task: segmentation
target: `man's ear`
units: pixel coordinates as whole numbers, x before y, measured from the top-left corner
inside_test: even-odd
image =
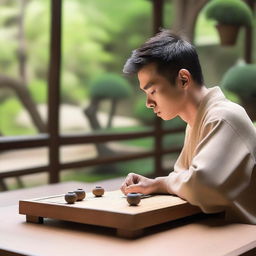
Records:
[[[183,87],[187,86],[191,79],[189,78],[191,77],[190,72],[186,69],[181,69],[180,71],[179,69],[178,75],[178,79],[180,80],[182,87]]]
[[[183,86],[185,86],[186,82],[187,82],[186,78],[182,77],[181,76],[181,81]]]

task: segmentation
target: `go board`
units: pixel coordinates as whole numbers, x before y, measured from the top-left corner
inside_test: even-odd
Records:
[[[152,226],[196,214],[202,212],[199,208],[191,205],[178,197],[170,195],[161,195],[145,196],[137,206],[131,206],[127,203],[126,196],[124,196],[120,190],[107,192],[101,197],[96,197],[91,193],[86,193],[86,198],[82,201],[78,201],[74,204],[67,204],[64,198],[64,195],[57,195],[49,197],[26,200],[19,200],[19,213],[26,215],[26,222],[43,223],[43,218],[49,218],[68,221],[101,226],[114,228],[117,229],[117,235],[124,237],[136,237],[142,234],[144,228]]]

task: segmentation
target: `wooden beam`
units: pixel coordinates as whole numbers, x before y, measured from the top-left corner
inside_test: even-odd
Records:
[[[164,0],[152,0],[153,6],[153,33],[156,34],[163,25],[163,14],[164,4]]]
[[[253,24],[251,27],[247,26],[245,28],[245,33],[244,50],[244,56],[245,62],[249,64],[252,63],[253,47],[253,29],[254,31]],[[255,0],[245,0],[245,1],[250,9],[254,14],[254,8]]]
[[[51,26],[50,49],[50,63],[49,67],[48,90],[48,130],[50,138],[49,149],[49,156],[50,168],[49,183],[56,183],[60,181],[59,175],[60,171],[59,158],[59,116],[60,94],[60,81],[61,59],[61,18],[62,0],[51,0]]]
[[[23,175],[34,174],[38,173],[47,172],[49,171],[49,166],[40,166],[38,167],[34,167],[20,170],[16,170],[10,171],[0,172],[0,179],[3,178],[11,177],[15,177]]]
[[[65,170],[65,169],[78,168],[92,166],[96,165],[114,163],[124,161],[128,161],[137,159],[141,159],[149,157],[154,157],[156,153],[154,150],[152,151],[148,151],[130,154],[121,154],[109,157],[101,158],[95,158],[86,160],[70,162],[66,163],[60,164],[60,169]],[[12,177],[17,177],[17,176],[33,174],[44,172],[49,172],[50,168],[50,165],[46,165],[44,166],[32,167],[30,168],[0,172],[0,182],[2,178]],[[177,153],[181,151],[181,147],[174,147],[176,148],[164,149],[160,152],[158,152],[162,155],[173,153]]]
[[[36,136],[16,136],[0,137],[0,151],[9,150],[24,149],[28,148],[32,148],[48,146],[49,142],[49,138],[48,134],[40,134]]]
[[[164,130],[162,128],[160,132],[156,132],[156,130],[149,129],[144,131],[138,132],[114,133],[105,133],[103,132],[95,134],[66,134],[59,137],[59,144],[63,146],[67,145],[71,145],[93,143],[101,143],[113,141],[127,140],[136,139],[142,139],[147,137],[151,137],[156,135],[156,133],[161,133],[161,136],[183,132],[185,128],[181,127],[179,128],[175,128]],[[49,145],[49,134],[40,134],[35,136],[14,136],[0,137],[0,151],[9,150],[44,147]]]
[[[92,166],[97,165],[107,164],[125,161],[128,161],[137,159],[141,159],[149,157],[155,157],[156,152],[153,149],[152,151],[148,151],[135,153],[129,154],[119,154],[114,156],[101,158],[95,158],[86,160],[70,162],[61,164],[61,168],[62,170],[66,169],[77,168]],[[180,152],[181,148],[173,148],[171,149],[164,149],[161,153],[162,155],[167,154]]]
[[[154,145],[155,151],[155,165],[154,170],[155,176],[159,176],[163,173],[162,164],[162,157],[160,153],[162,149],[162,133],[161,135],[162,127],[162,122],[160,118],[156,118],[155,121],[155,141]],[[156,34],[163,25],[163,14],[164,0],[152,0],[153,6],[153,33]]]

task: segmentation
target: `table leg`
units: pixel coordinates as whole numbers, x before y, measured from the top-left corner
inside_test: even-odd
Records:
[[[26,222],[35,223],[37,223],[42,224],[43,222],[43,217],[34,216],[30,215],[26,215]]]

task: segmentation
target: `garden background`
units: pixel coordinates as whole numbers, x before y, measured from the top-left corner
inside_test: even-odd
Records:
[[[140,45],[153,34],[152,27],[153,21],[151,0],[131,0],[127,1],[111,0],[63,0],[62,5],[62,50],[60,128],[61,134],[71,134],[107,132],[119,133],[129,131],[144,131],[154,124],[154,116],[151,110],[146,109],[144,96],[138,89],[138,82],[136,78],[128,78],[122,75],[122,68],[131,51]],[[47,132],[47,88],[49,61],[50,11],[51,0],[0,0],[0,134],[2,138],[33,135]],[[223,78],[232,67],[244,66],[245,28],[240,31],[236,44],[232,46],[221,46],[215,26],[216,22],[206,18],[206,6],[201,9],[196,22],[193,40],[199,55],[207,87],[222,86]],[[144,159],[129,161],[108,165],[67,170],[61,173],[61,181],[70,180],[78,180],[87,182],[123,176],[130,172],[137,172],[148,176],[153,170],[153,158]],[[96,157],[101,154],[112,154],[116,151],[124,151],[129,152],[152,149],[154,145],[153,137],[133,140],[83,145],[61,147],[61,161],[65,162]],[[0,172],[15,169],[20,169],[48,162],[48,149],[43,147],[36,149],[5,151],[0,151]],[[32,186],[47,183],[47,175],[43,173],[14,178],[6,178],[5,181],[10,189],[14,189],[20,186]],[[177,20],[177,1],[166,1],[164,7],[164,15],[163,28],[172,28]],[[183,146],[184,132],[164,136],[163,142],[164,147],[170,147]],[[165,155],[163,159],[164,165],[171,170],[178,153]],[[175,120],[164,122],[162,126],[170,128],[182,127],[186,125],[177,117]],[[242,104],[240,95],[223,88],[227,96],[235,102]],[[253,74],[251,78],[251,91],[256,90]],[[240,83],[244,82],[246,74],[239,76]],[[252,52],[252,63],[255,59],[255,51]],[[255,19],[253,15],[252,25],[255,29]],[[254,65],[251,73],[256,73]],[[252,45],[256,46],[253,39]]]

